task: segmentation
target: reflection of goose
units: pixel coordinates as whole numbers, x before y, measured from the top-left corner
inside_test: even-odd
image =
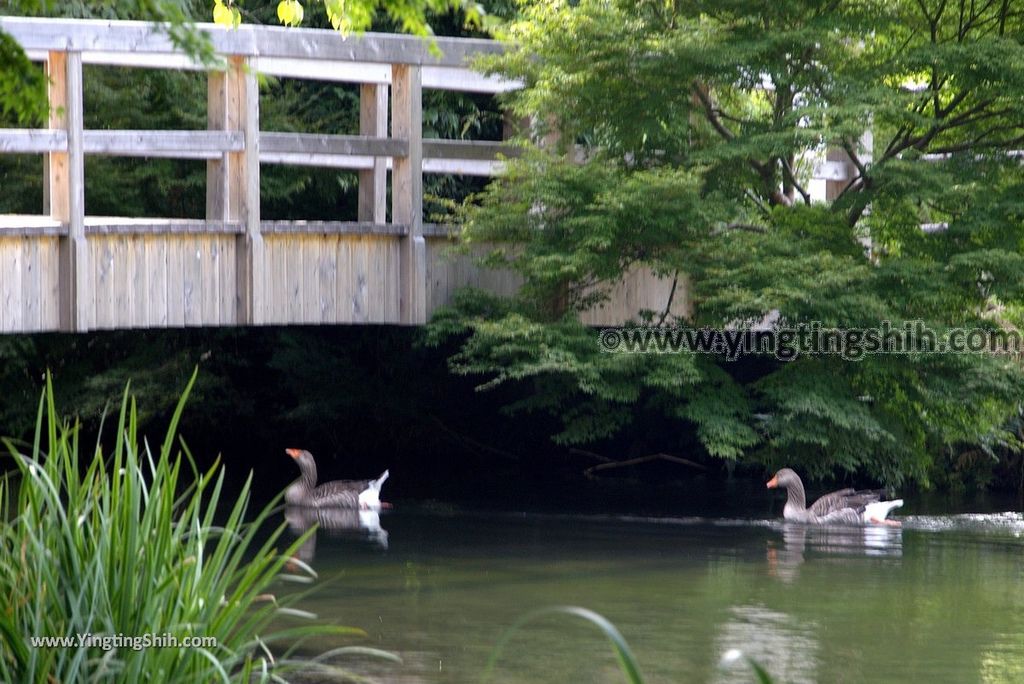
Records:
[[[776,542],[769,540],[766,555],[769,574],[777,577],[788,584],[799,576],[798,568],[805,562],[806,534],[809,529],[806,525],[799,525],[783,524],[783,545],[781,549],[777,548]]]
[[[784,541],[787,550],[798,551],[801,556],[808,551],[833,555],[870,556],[893,556],[898,557],[902,555],[902,530],[886,527],[861,527],[857,528],[831,527],[814,527],[785,523],[782,528]]]
[[[300,468],[301,476],[285,491],[285,500],[288,506],[335,507],[379,510],[381,506],[379,495],[382,486],[390,474],[386,469],[376,480],[340,480],[328,482],[317,486],[317,469],[312,454],[308,451],[296,449],[286,449],[286,453],[294,459]]]
[[[783,468],[765,485],[769,488],[784,487],[787,491],[787,501],[784,508],[783,517],[787,521],[826,525],[833,524],[882,524],[892,526],[899,526],[900,522],[886,519],[890,512],[903,504],[903,500],[880,501],[881,491],[865,490],[857,491],[851,488],[836,491],[819,498],[810,508],[806,507],[806,497],[802,482],[797,474],[791,469]]]
[[[852,557],[863,556],[898,558],[902,557],[902,529],[886,526],[866,526],[854,527],[832,526],[811,526],[800,524],[784,523],[782,527],[783,545],[780,549],[773,540],[769,540],[766,554],[769,574],[789,583],[798,577],[798,568],[807,560],[819,555],[835,555]]]
[[[300,535],[315,525],[319,526],[318,532],[313,534],[298,552],[300,559],[307,562],[312,561],[315,551],[317,534],[322,530],[334,536],[352,536],[370,541],[384,549],[388,548],[388,532],[381,527],[378,511],[344,508],[318,508],[287,506],[285,510],[285,517],[292,533]]]

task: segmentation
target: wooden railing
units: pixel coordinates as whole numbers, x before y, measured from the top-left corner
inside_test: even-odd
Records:
[[[486,275],[442,256],[447,230],[423,224],[422,173],[493,174],[501,170],[501,155],[515,155],[516,149],[497,142],[426,140],[422,139],[422,89],[429,88],[494,93],[518,86],[471,70],[472,57],[499,51],[500,45],[487,40],[436,38],[433,45],[415,37],[375,34],[344,37],[333,31],[246,26],[231,30],[200,24],[226,62],[225,70],[208,72],[207,131],[85,130],[83,112],[83,64],[182,69],[201,69],[176,50],[162,29],[149,23],[0,17],[0,29],[14,37],[34,60],[44,62],[49,80],[50,119],[48,129],[0,129],[0,153],[45,154],[44,203],[42,216],[0,216],[0,331],[22,331],[196,325],[362,322],[418,324],[458,286],[489,279],[491,288],[510,290],[516,286],[512,276]],[[85,214],[84,158],[86,154],[207,160],[206,217],[188,220],[92,217]],[[257,74],[360,83],[360,135],[321,135],[260,131]],[[261,221],[260,164],[309,165],[359,170],[358,222]],[[387,172],[392,178],[391,221],[387,222]]]

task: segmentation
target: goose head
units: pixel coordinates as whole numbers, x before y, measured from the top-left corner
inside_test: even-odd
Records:
[[[311,489],[316,486],[317,478],[317,471],[315,462],[313,456],[309,451],[291,448],[285,450],[285,452],[294,459],[301,472],[300,482],[307,487]]]
[[[765,484],[768,489],[783,488],[787,494],[787,499],[784,511],[784,515],[789,519],[802,513],[806,508],[806,498],[802,481],[794,470],[787,468],[782,468]]]
[[[782,488],[789,489],[795,486],[802,486],[802,482],[796,472],[788,468],[782,468],[766,483],[766,488]]]

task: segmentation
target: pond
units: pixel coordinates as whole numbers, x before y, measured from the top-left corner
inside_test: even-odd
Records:
[[[401,665],[358,659],[340,660],[346,667],[384,682],[479,683],[488,659],[510,624],[534,609],[556,605],[582,605],[611,619],[632,647],[647,682],[753,682],[743,663],[720,668],[720,658],[731,649],[739,649],[762,664],[780,682],[1024,682],[1024,519],[1017,513],[904,517],[903,529],[807,527],[763,520],[481,513],[405,508],[371,519],[336,520],[302,551],[324,580],[302,606],[327,619],[363,628],[369,635],[364,644],[399,654]],[[495,667],[493,681],[505,683],[624,682],[609,643],[595,627],[577,618],[557,614],[532,621],[510,638]]]

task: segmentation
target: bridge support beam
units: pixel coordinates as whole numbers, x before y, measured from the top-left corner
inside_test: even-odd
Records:
[[[375,157],[372,169],[359,170],[358,221],[382,224],[387,222],[386,209],[387,187],[387,159],[382,157]],[[360,85],[360,135],[381,138],[387,138],[389,92],[387,84],[372,83]]]
[[[426,247],[423,233],[422,136],[422,109],[421,68],[417,65],[392,65],[392,137],[408,141],[408,156],[394,158],[392,182],[392,222],[407,226],[408,233],[402,240],[400,252],[400,319],[403,324],[414,325],[425,323],[427,306]]]
[[[46,165],[47,174],[45,200],[51,218],[67,226],[67,234],[60,238],[58,286],[60,330],[83,332],[90,328],[93,297],[89,283],[89,252],[84,229],[84,184],[82,55],[76,51],[62,52],[50,51],[47,60],[47,73],[49,80],[49,128],[67,131],[67,151],[49,152]]]
[[[264,246],[260,226],[259,95],[256,70],[247,58],[235,56],[228,58],[228,69],[223,72],[210,72],[208,79],[208,129],[241,131],[245,145],[241,151],[225,153],[221,159],[209,161],[207,169],[207,220],[241,223],[242,231],[236,241],[236,281],[235,324],[261,324],[264,292]]]

